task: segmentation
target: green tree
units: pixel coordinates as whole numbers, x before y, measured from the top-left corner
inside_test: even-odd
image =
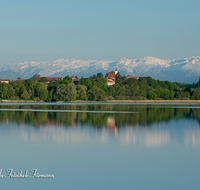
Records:
[[[12,85],[8,85],[8,90],[7,95],[8,99],[9,99],[15,96],[15,91]]]
[[[117,92],[117,96],[126,96],[126,90],[125,86],[121,86],[118,90]]]
[[[180,99],[181,95],[180,97],[180,92],[178,91],[176,92],[175,92],[174,96],[176,99]]]
[[[52,101],[58,101],[58,98],[56,94],[57,88],[59,84],[57,83],[59,82],[50,82],[48,85],[47,89],[49,94],[53,95],[52,96]]]
[[[71,84],[68,84],[66,90],[67,90],[67,94],[66,99],[68,101],[72,101],[76,100],[77,90],[76,89],[76,85],[73,84],[73,83],[69,83]]]
[[[58,100],[62,101],[66,101],[67,97],[67,86],[65,84],[61,84],[59,85],[58,86],[56,92],[56,94],[58,98]]]
[[[75,85],[72,83],[71,83],[67,85],[63,84],[58,85],[57,89],[56,94],[59,100],[64,101],[72,101],[76,99],[76,95],[77,93],[76,89],[76,85]]]
[[[126,77],[122,77],[120,74],[120,73],[119,71],[116,75],[116,81],[119,80],[124,80],[125,78]]]
[[[200,87],[200,78],[199,76],[199,80],[196,84],[197,87]]]
[[[25,89],[24,91],[21,95],[21,98],[25,100],[29,100],[30,99],[30,95]]]
[[[169,90],[165,90],[164,93],[164,97],[162,97],[166,100],[170,99],[170,91]]]
[[[48,96],[46,100],[47,102],[51,102],[53,99],[52,94],[48,94]]]
[[[157,81],[151,78],[152,77],[148,77],[146,78],[148,86],[150,86],[154,88],[158,86],[158,85]]]
[[[192,95],[193,98],[199,100],[200,98],[200,87],[197,88],[196,87]]]
[[[139,85],[142,86],[146,86],[144,87],[148,86],[147,81],[148,80],[144,77],[139,77]]]
[[[38,82],[47,82],[48,81],[46,77],[42,77]]]
[[[102,72],[98,72],[100,73],[97,73],[97,77],[99,78],[103,78],[103,76]]]
[[[40,74],[34,74],[36,75],[32,75],[34,76],[29,79],[32,79],[33,81],[38,80],[36,79],[41,77]]]
[[[138,80],[134,78],[130,78],[126,80],[125,80],[124,84],[133,85],[137,84],[138,82]]]
[[[0,81],[0,95],[1,99],[7,99],[8,95],[8,88],[9,84],[3,82],[2,84]]]
[[[94,74],[92,77],[92,79],[97,79],[98,78],[97,75]]]
[[[100,88],[105,91],[107,91],[108,85],[107,84],[107,80],[105,78],[101,79],[93,80],[93,85],[94,85]]]
[[[77,99],[82,100],[87,100],[87,87],[83,85],[77,85],[76,90],[77,88]]]
[[[39,81],[36,85],[36,96],[40,98],[41,100],[45,101],[47,99],[48,95],[48,91],[46,85],[40,82]]]
[[[109,86],[108,89],[108,96],[110,96],[115,97],[116,95],[116,88],[113,86]]]
[[[131,93],[129,96],[138,96],[139,95],[139,91],[140,89],[139,85],[134,85],[133,83],[130,87]]]
[[[59,82],[59,84],[69,84],[70,82],[66,79],[61,79]]]
[[[98,87],[94,85],[95,86],[91,86],[93,87],[88,91],[89,99],[90,100],[98,101],[102,101],[104,97],[105,93],[103,90]]]
[[[70,83],[72,83],[72,78],[67,75],[67,76],[64,77],[64,80],[66,80]]]
[[[87,79],[81,79],[80,83],[78,84],[86,86],[89,90],[92,86],[92,81]]]

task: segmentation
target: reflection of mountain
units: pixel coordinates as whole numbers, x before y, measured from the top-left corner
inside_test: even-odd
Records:
[[[64,144],[68,143],[73,144],[88,143],[92,143],[96,142],[101,143],[109,143],[110,141],[114,141],[123,145],[134,145],[149,148],[164,146],[168,146],[170,144],[180,144],[186,146],[200,147],[200,133],[199,129],[195,127],[193,128],[189,127],[186,129],[187,124],[182,128],[178,126],[179,130],[179,134],[183,134],[181,136],[176,133],[176,131],[172,131],[168,128],[164,128],[162,124],[158,127],[146,128],[142,128],[128,127],[120,128],[120,130],[114,129],[114,131],[117,130],[117,133],[112,133],[108,130],[104,130],[94,129],[88,126],[82,127],[80,124],[75,127],[66,128],[62,126],[58,127],[34,128],[28,128],[24,124],[17,128],[16,124],[11,123],[9,124],[1,124],[0,131],[0,138],[6,137],[7,140],[11,139],[16,141],[18,140],[26,142],[37,143],[42,141],[45,142],[50,142],[52,141],[57,144]]]
[[[195,130],[190,130],[192,129],[188,130],[185,132],[185,141],[186,145],[191,145],[195,147],[197,146],[200,147],[200,131],[198,130],[199,131]]]
[[[119,139],[121,143],[126,144],[137,144],[142,145],[148,147],[153,147],[162,145],[170,143],[170,135],[169,131],[165,130],[152,130],[154,129],[148,130],[150,129],[142,130],[134,130],[134,128],[127,128],[122,136],[121,134]]]

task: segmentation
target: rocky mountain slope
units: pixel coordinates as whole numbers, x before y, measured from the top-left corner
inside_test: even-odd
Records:
[[[68,76],[88,77],[101,71],[104,75],[108,72],[116,69],[117,68],[121,75],[135,75],[140,77],[145,76],[150,76],[155,79],[181,82],[191,83],[199,81],[200,71],[200,56],[195,57],[185,58],[181,59],[167,60],[151,57],[145,57],[141,59],[129,59],[123,58],[118,61],[111,61],[103,60],[99,61],[95,60],[88,60],[66,59],[58,59],[54,61],[48,62],[25,62],[10,64],[5,65],[0,67],[0,78],[6,78],[1,74],[7,71],[7,78],[14,79],[18,78],[13,75],[9,75],[9,71],[11,73],[15,72],[15,76],[17,72],[20,77],[27,78],[31,77],[37,73],[42,76],[46,76],[53,77],[70,75]]]

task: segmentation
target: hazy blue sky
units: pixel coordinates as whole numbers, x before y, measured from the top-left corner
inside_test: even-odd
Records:
[[[165,1],[161,0],[94,0],[11,0],[0,0],[0,64],[11,63],[25,61],[50,61],[58,58],[93,59],[99,60],[103,59],[108,60],[118,60],[124,57],[129,59],[138,58],[142,58],[145,56],[152,56],[165,59],[181,58],[200,55],[200,0],[169,0]]]

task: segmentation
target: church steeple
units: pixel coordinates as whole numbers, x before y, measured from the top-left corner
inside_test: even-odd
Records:
[[[118,71],[117,72],[117,67],[115,70],[115,75],[117,75]]]

